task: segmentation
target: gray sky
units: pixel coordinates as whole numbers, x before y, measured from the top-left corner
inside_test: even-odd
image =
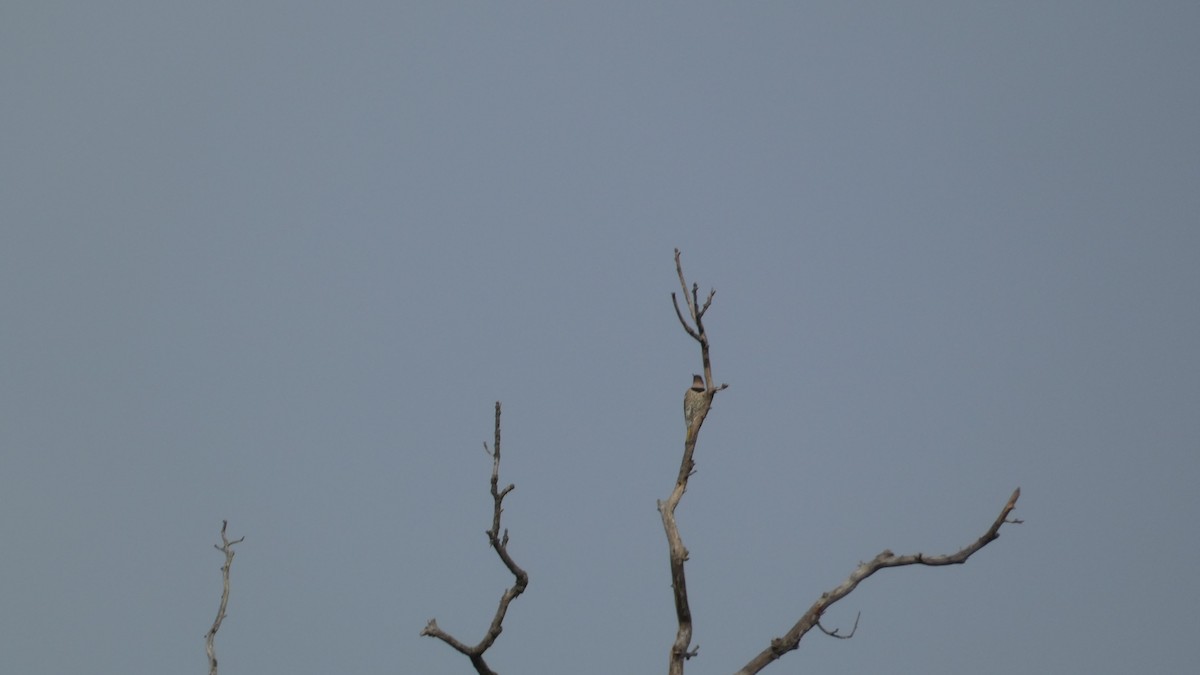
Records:
[[[199,673],[220,590],[220,520],[247,540],[237,549],[230,614],[216,642],[223,673],[467,673],[466,659],[418,633],[430,616],[465,641],[479,639],[509,578],[486,544],[492,401],[503,400],[511,552],[533,577],[489,657],[503,673],[664,673],[674,623],[665,542],[655,505],[674,481],[684,433],[680,399],[700,359],[670,309],[675,246],[692,280],[719,290],[708,318],[717,380],[729,383],[703,429],[694,479],[680,509],[699,652],[688,673],[730,673],[790,626],[813,600],[879,551],[949,553],[980,535],[1019,484],[1018,525],[961,568],[885,570],[825,616],[845,631],[863,613],[855,640],[811,636],[770,673],[1179,673],[1199,662],[1195,533],[1200,519],[1200,85],[1196,3],[440,3],[53,2],[8,2],[0,12],[0,572],[0,647],[9,673]]]

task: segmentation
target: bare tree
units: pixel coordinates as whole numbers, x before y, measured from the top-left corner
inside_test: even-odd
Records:
[[[678,627],[669,651],[668,675],[683,675],[685,662],[698,654],[698,648],[692,646],[693,626],[686,585],[685,566],[689,556],[676,522],[675,511],[695,470],[694,454],[700,430],[710,410],[714,396],[727,388],[727,384],[717,385],[713,379],[709,340],[703,321],[716,293],[712,289],[701,304],[698,283],[689,287],[682,269],[680,251],[676,248],[674,256],[686,314],[675,292],[671,294],[676,315],[685,332],[699,344],[703,375],[695,375],[692,387],[685,393],[684,408],[686,430],[682,460],[674,488],[667,499],[658,501],[658,505],[669,549],[670,570]],[[965,563],[971,556],[998,537],[1003,524],[1022,522],[1009,517],[1021,495],[1018,487],[986,532],[971,544],[952,554],[930,556],[920,553],[898,556],[887,550],[855,568],[845,581],[820,596],[783,637],[772,639],[769,645],[738,670],[736,675],[753,675],[790,651],[797,649],[802,638],[815,627],[831,637],[845,639],[853,636],[858,620],[848,635],[840,635],[838,630],[827,630],[819,621],[828,608],[854,591],[861,582],[881,569],[911,565],[941,566]],[[441,640],[468,657],[479,675],[495,675],[482,657],[500,634],[508,605],[527,588],[528,576],[510,557],[507,550],[508,532],[499,533],[503,498],[515,488],[511,484],[502,490],[497,489],[500,458],[500,405],[497,401],[495,412],[495,431],[491,493],[493,497],[493,522],[487,533],[492,547],[516,579],[515,584],[504,592],[484,639],[474,646],[466,645],[440,629],[432,618],[420,633]]]
[[[225,562],[221,568],[223,583],[223,589],[217,615],[210,629],[206,635],[206,651],[210,665],[210,675],[218,675],[218,665],[215,653],[215,647],[214,643],[215,637],[225,617],[230,593],[230,568],[235,554],[233,546],[244,541],[245,536],[231,542],[227,537],[226,533],[228,521],[224,519],[220,533],[222,544],[213,546],[225,555]]]
[[[675,519],[675,512],[695,471],[694,453],[701,428],[710,410],[714,396],[727,388],[727,384],[716,385],[713,379],[709,340],[703,320],[716,294],[711,289],[702,304],[699,299],[699,285],[693,283],[689,289],[682,267],[680,250],[674,250],[676,270],[681,287],[686,316],[675,293],[671,294],[676,315],[685,332],[699,344],[703,375],[696,375],[684,398],[685,434],[683,454],[675,485],[668,499],[657,502],[668,545],[673,594],[678,627],[669,651],[669,675],[683,675],[685,662],[698,654],[698,648],[692,646],[693,626],[686,585],[685,566],[689,556]],[[799,646],[800,641],[815,627],[831,637],[845,639],[853,636],[858,624],[857,618],[849,635],[839,635],[838,630],[827,630],[819,621],[826,610],[856,589],[861,582],[882,569],[912,565],[939,566],[961,564],[997,538],[1003,524],[1023,522],[1009,517],[1021,494],[1017,487],[986,532],[969,545],[951,554],[927,555],[920,553],[897,556],[888,549],[854,569],[845,581],[820,596],[783,637],[772,639],[768,646],[748,661],[735,675],[753,675]],[[491,546],[516,581],[505,590],[486,633],[476,645],[467,645],[441,629],[431,618],[420,634],[436,638],[468,657],[478,675],[497,675],[484,660],[484,654],[500,636],[509,605],[527,589],[529,576],[508,553],[508,529],[501,531],[502,501],[516,487],[512,484],[499,488],[499,469],[501,457],[501,402],[495,404],[494,439],[492,448],[484,447],[492,459],[490,490],[493,502],[492,524],[486,533]],[[217,615],[205,639],[211,675],[218,673],[214,639],[226,614],[230,589],[230,569],[234,556],[233,546],[244,541],[244,537],[230,542],[226,533],[228,522],[223,520],[220,545],[213,545],[226,556],[222,568],[223,590]]]
[[[500,529],[503,499],[516,487],[511,483],[502,490],[498,488],[499,482],[498,474],[501,455],[501,404],[498,400],[495,405],[494,442],[490,452],[493,462],[490,484],[490,490],[493,500],[493,511],[492,526],[487,532],[490,544],[509,571],[514,575],[515,584],[504,592],[488,629],[481,641],[473,646],[466,645],[438,627],[435,619],[430,619],[420,635],[438,638],[469,658],[478,675],[497,675],[489,667],[484,659],[484,653],[492,646],[503,630],[502,625],[510,603],[526,590],[529,579],[528,574],[514,562],[507,549],[509,538],[507,528],[500,535]]]
[[[697,382],[685,397],[685,420],[687,425],[682,462],[675,486],[668,500],[658,502],[669,547],[672,582],[678,625],[676,637],[670,648],[669,675],[683,675],[685,661],[697,654],[697,648],[691,648],[692,620],[688,602],[684,570],[688,554],[675,522],[674,511],[687,488],[687,481],[694,471],[694,452],[700,429],[711,407],[713,396],[728,385],[714,386],[708,339],[702,320],[713,300],[716,291],[711,289],[702,306],[699,301],[697,283],[689,289],[681,266],[679,249],[674,249],[675,264],[688,312],[686,318],[674,293],[672,299],[676,314],[684,330],[699,344],[704,375],[702,389],[697,375]],[[1017,487],[989,529],[973,543],[953,554],[929,556],[919,553],[899,557],[887,549],[868,562],[860,564],[843,583],[822,595],[782,638],[773,638],[767,648],[752,658],[736,675],[750,675],[757,673],[789,651],[797,649],[802,638],[815,626],[831,637],[847,638],[853,635],[839,635],[837,630],[829,631],[820,625],[820,618],[829,607],[849,594],[865,579],[881,569],[910,565],[938,566],[964,563],[968,558],[998,537],[1001,525],[1022,522],[1008,519],[1021,493]]]

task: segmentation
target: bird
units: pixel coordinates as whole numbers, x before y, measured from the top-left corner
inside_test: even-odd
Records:
[[[694,420],[700,415],[704,408],[706,403],[706,387],[702,377],[699,375],[694,375],[692,385],[685,391],[684,406],[684,410],[687,438],[690,439],[691,432]]]

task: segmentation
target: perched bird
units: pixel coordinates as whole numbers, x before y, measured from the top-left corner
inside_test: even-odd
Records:
[[[690,388],[685,392],[684,407],[685,422],[687,431],[688,439],[690,436],[693,422],[703,409],[706,403],[705,384],[701,375],[694,375],[694,379]]]

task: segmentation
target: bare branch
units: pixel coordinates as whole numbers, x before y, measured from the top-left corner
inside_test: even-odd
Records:
[[[528,574],[516,564],[507,549],[509,538],[507,528],[501,533],[502,500],[516,487],[511,483],[503,489],[499,489],[499,469],[501,454],[501,403],[497,400],[495,407],[494,442],[490,453],[493,460],[490,489],[493,500],[493,511],[492,526],[487,532],[490,544],[506,567],[514,575],[515,584],[504,592],[486,634],[479,643],[473,646],[466,645],[441,629],[432,618],[419,634],[437,638],[469,658],[478,675],[497,675],[489,667],[482,656],[491,647],[503,630],[502,624],[511,602],[526,590],[528,583]]]
[[[695,331],[683,316],[679,307],[676,295],[672,292],[671,296],[676,314],[681,324],[687,333],[698,341],[700,338],[699,334]]]
[[[703,306],[697,313],[698,316],[701,317],[705,314],[711,304],[712,300],[715,295],[715,289],[711,289],[707,298]]]
[[[687,487],[688,480],[694,472],[694,450],[700,429],[711,407],[713,396],[729,385],[715,386],[713,382],[708,339],[702,319],[711,304],[715,291],[711,291],[703,305],[698,302],[698,284],[692,284],[690,291],[682,269],[680,250],[675,248],[674,254],[676,270],[688,311],[688,318],[683,315],[676,295],[672,292],[672,301],[677,317],[686,333],[699,343],[704,374],[704,392],[695,387],[691,392],[700,396],[700,403],[688,417],[683,456],[675,487],[667,500],[657,502],[669,548],[673,592],[678,624],[676,637],[670,649],[669,662],[669,675],[682,675],[685,661],[697,654],[698,647],[691,647],[693,628],[686,586],[685,563],[688,559],[688,552],[682,541],[675,518],[675,511]],[[685,402],[685,413],[689,407]]]
[[[244,541],[244,536],[231,542],[226,535],[228,520],[223,520],[220,536],[223,543],[219,545],[213,544],[216,549],[224,554],[226,560],[221,568],[223,583],[223,590],[216,618],[206,636],[206,651],[210,665],[210,675],[217,675],[218,669],[214,643],[215,637],[225,617],[230,593],[230,568],[235,554],[233,546]]]
[[[883,568],[911,565],[939,566],[965,563],[970,557],[999,536],[1000,527],[1006,523],[1018,524],[1022,521],[1008,519],[1020,495],[1021,489],[1017,488],[989,529],[980,537],[969,545],[952,554],[936,556],[926,556],[920,553],[898,557],[889,550],[883,551],[870,561],[859,565],[844,582],[821,596],[783,638],[772,639],[770,646],[751,659],[736,675],[753,675],[788,652],[797,649],[801,640],[814,626],[818,626],[821,616],[828,608],[851,592],[864,580]]]
[[[688,304],[689,316],[694,316],[696,313],[696,307],[694,301],[689,298],[687,285],[682,271],[681,262],[681,253],[679,249],[675,249],[674,252],[675,265],[685,300]]]

